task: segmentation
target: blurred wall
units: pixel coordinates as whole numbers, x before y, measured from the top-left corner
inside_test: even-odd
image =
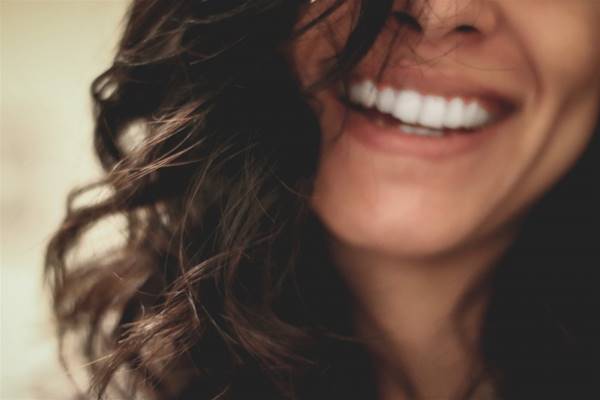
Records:
[[[92,155],[92,125],[89,87],[92,79],[108,66],[120,31],[120,23],[128,2],[124,0],[76,0],[66,1],[44,0],[0,0],[1,51],[0,56],[0,200],[0,399],[64,399],[69,390],[56,360],[54,334],[48,311],[49,295],[41,290],[41,276],[44,245],[63,216],[66,193],[73,187],[85,183],[98,176],[99,169]]]

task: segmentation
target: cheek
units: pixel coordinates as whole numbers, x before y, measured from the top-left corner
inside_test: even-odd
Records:
[[[515,26],[521,26],[520,40],[524,43],[531,58],[531,62],[536,71],[540,93],[550,96],[571,96],[578,93],[589,91],[592,86],[597,90],[600,86],[600,49],[597,44],[600,37],[600,25],[597,21],[600,17],[600,2],[593,0],[573,0],[568,2],[546,2],[522,13],[520,18],[525,18],[525,15],[537,15],[538,18],[521,19],[515,22]]]
[[[522,22],[523,30],[522,39],[528,47],[532,65],[536,70],[536,81],[535,96],[532,96],[532,121],[546,120],[547,129],[535,135],[531,134],[528,148],[536,148],[539,160],[524,185],[534,189],[540,186],[550,186],[563,175],[578,158],[585,149],[599,121],[600,111],[600,48],[597,43],[600,36],[600,2],[584,0],[575,0],[571,2],[557,2],[540,9],[540,18]],[[539,32],[548,32],[541,36]]]

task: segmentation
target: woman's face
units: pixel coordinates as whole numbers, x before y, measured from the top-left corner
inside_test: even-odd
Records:
[[[598,120],[600,105],[600,0],[431,0],[414,2],[410,14],[416,15],[421,27],[402,28],[400,41],[393,40],[401,24],[392,16],[368,54],[348,78],[354,102],[362,104],[359,108],[345,106],[339,98],[339,88],[330,87],[317,93],[315,107],[319,115],[322,129],[322,152],[311,206],[336,239],[345,245],[396,256],[421,258],[435,256],[494,237],[511,230],[520,215],[570,168],[588,144]],[[308,84],[321,76],[325,62],[345,40],[350,29],[355,3],[349,0],[323,23],[303,36],[293,47],[293,59],[302,82]],[[422,136],[408,133],[401,123],[443,128],[428,132],[439,136]],[[331,5],[331,0],[319,0],[308,10],[307,19]],[[361,83],[367,80],[376,82],[375,89]],[[395,10],[401,11],[403,2],[397,2]],[[471,133],[464,130],[471,123]]]

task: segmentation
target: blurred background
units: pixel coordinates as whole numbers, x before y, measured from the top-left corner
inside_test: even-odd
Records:
[[[93,156],[91,106],[89,87],[94,77],[108,67],[122,26],[121,22],[128,2],[124,0],[0,0],[0,140],[0,370],[0,400],[32,399],[65,399],[72,390],[57,361],[54,331],[49,312],[49,294],[42,288],[41,271],[45,244],[63,216],[66,196],[70,189],[99,177],[99,168]]]

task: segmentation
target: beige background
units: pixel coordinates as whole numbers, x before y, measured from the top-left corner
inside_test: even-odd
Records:
[[[0,228],[0,399],[65,399],[69,389],[55,358],[55,342],[48,312],[48,296],[41,288],[41,273],[44,244],[62,217],[65,197],[70,188],[89,181],[98,175],[98,167],[92,155],[92,125],[89,86],[93,78],[109,65],[119,32],[121,19],[127,4],[126,0],[76,0],[66,1],[44,0],[33,1],[17,0],[0,0],[1,29],[0,80],[0,195],[1,201]]]

